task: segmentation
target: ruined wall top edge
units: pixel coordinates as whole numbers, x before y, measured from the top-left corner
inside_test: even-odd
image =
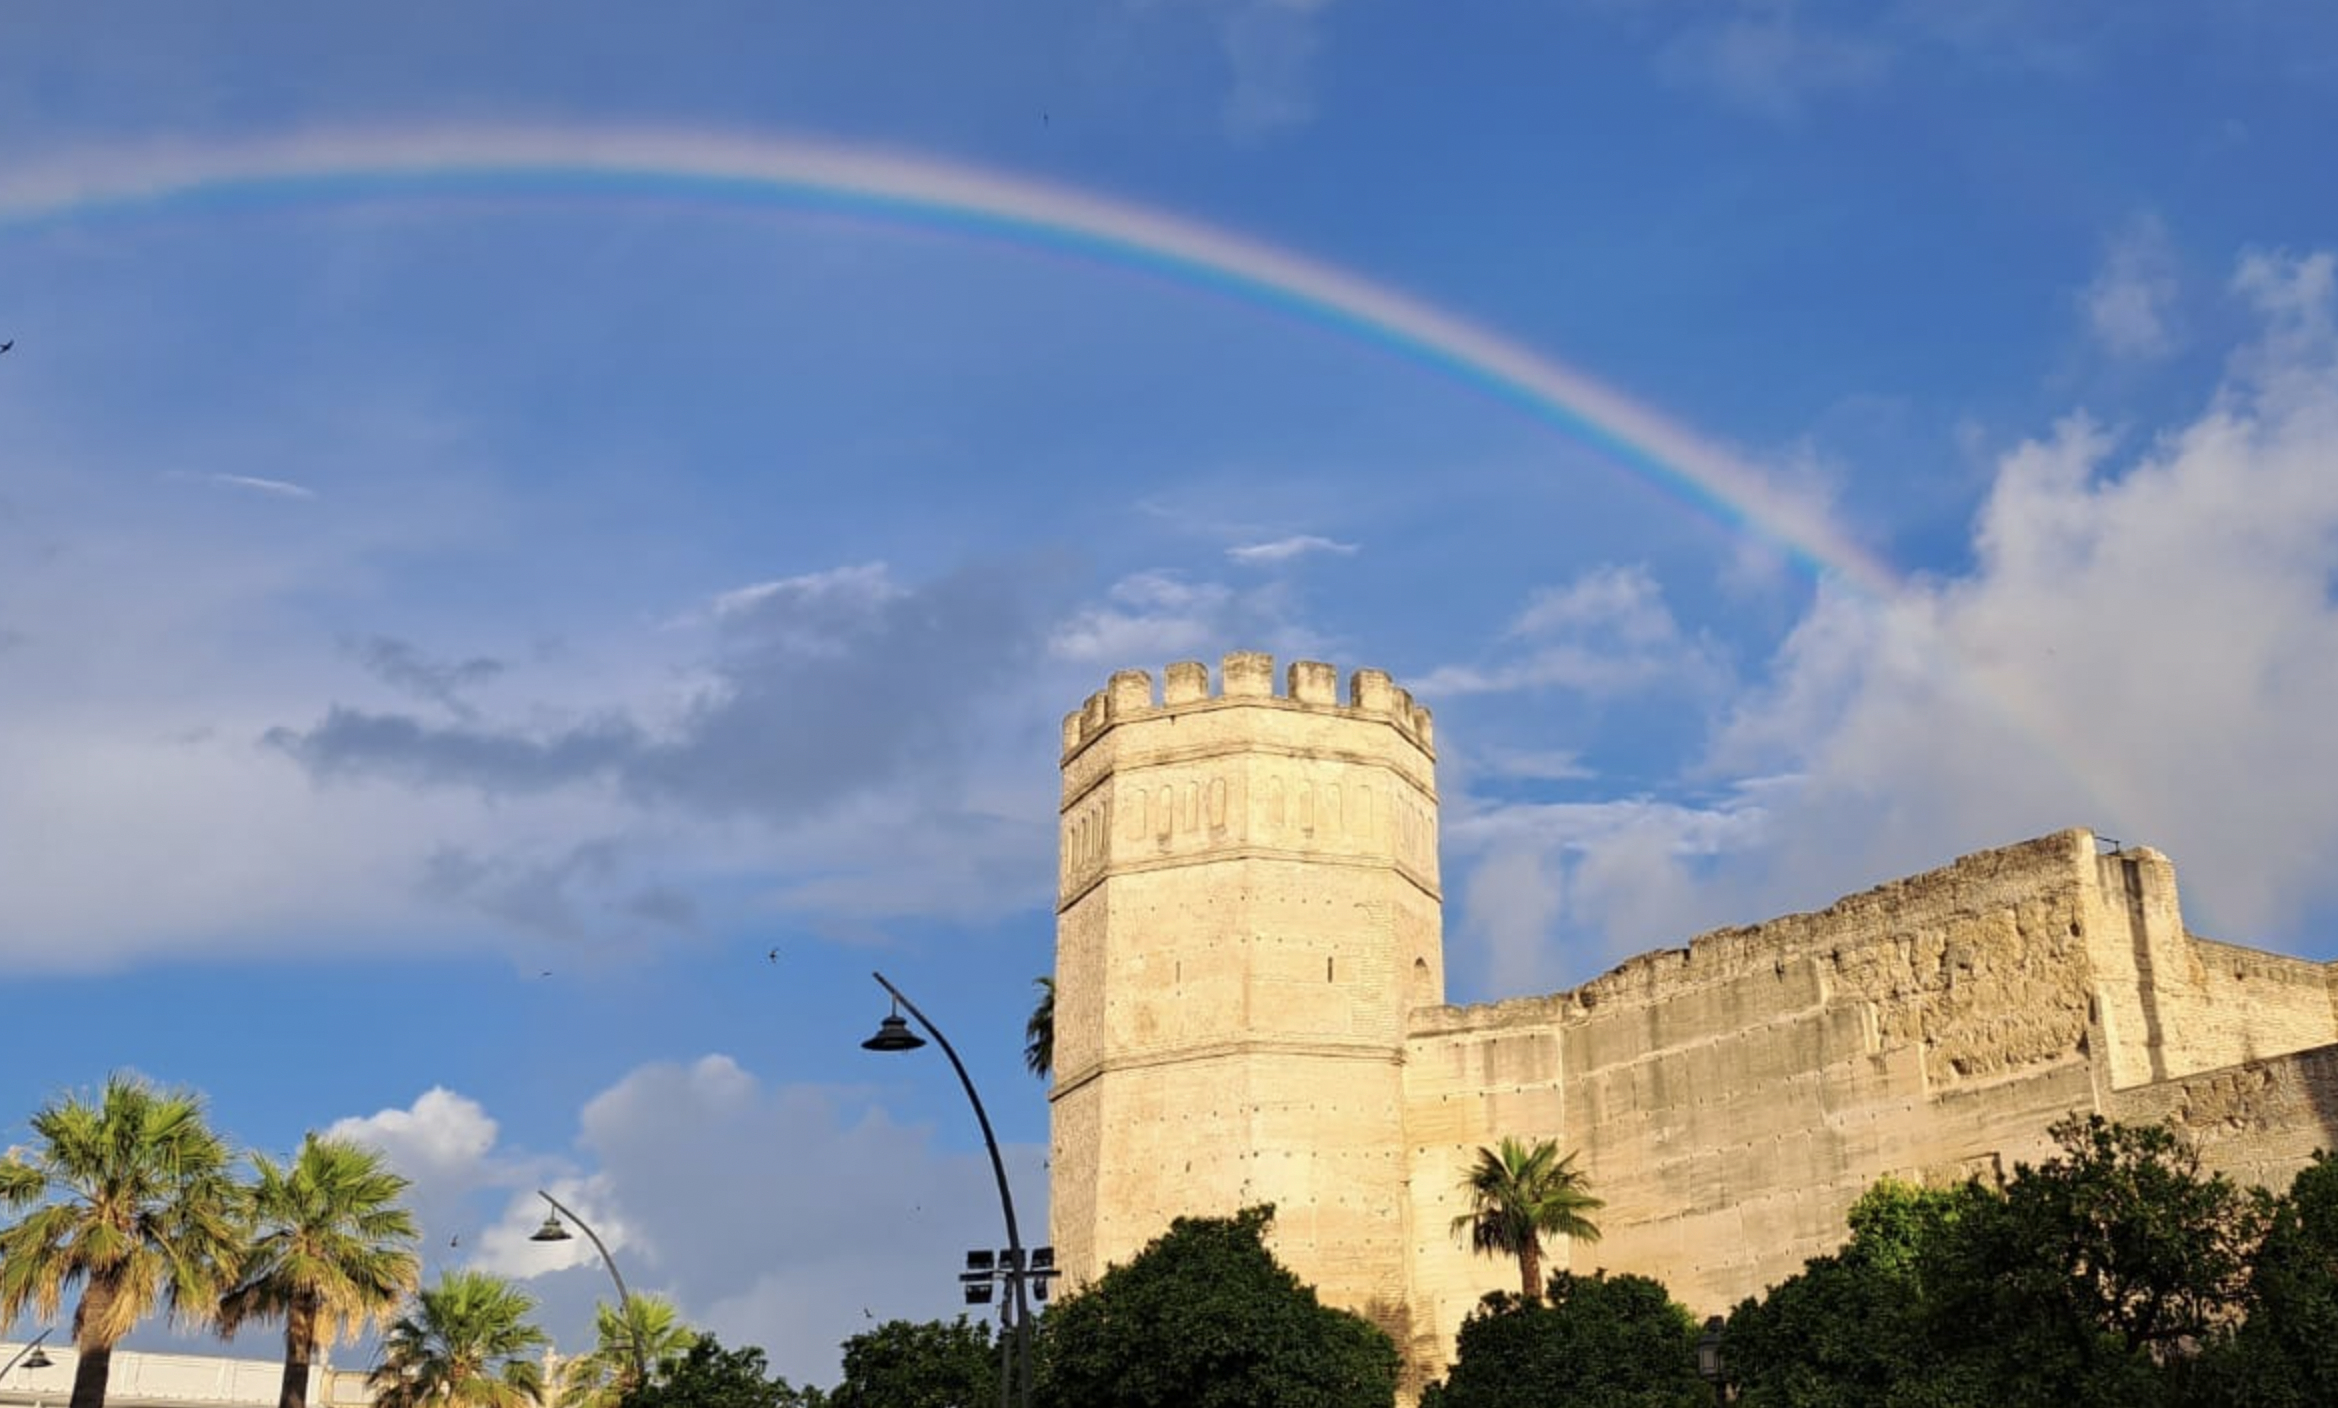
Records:
[[[1358,669],[1351,674],[1345,700],[1341,699],[1337,668],[1321,661],[1294,661],[1288,666],[1281,694],[1276,691],[1274,656],[1258,652],[1228,652],[1222,659],[1215,691],[1208,666],[1196,660],[1169,664],[1158,693],[1150,671],[1131,669],[1113,673],[1106,688],[1089,696],[1082,707],[1064,717],[1062,758],[1067,762],[1119,724],[1186,712],[1231,707],[1265,707],[1325,714],[1342,714],[1384,722],[1430,757],[1435,757],[1432,713],[1381,669]]]
[[[2094,836],[2084,829],[2069,829],[2013,845],[1969,854],[1947,865],[1843,897],[1822,910],[1784,915],[1758,924],[1717,929],[1695,936],[1687,946],[1647,951],[1570,990],[1473,1006],[1413,1009],[1408,1023],[1414,1037],[1540,1025],[1580,1017],[1603,1005],[1654,1001],[1691,988],[1737,980],[1757,970],[1771,971],[1787,961],[1863,942],[1887,942],[1924,914],[1983,909],[2040,893],[2039,885],[2072,890],[2091,882]],[[2158,856],[2132,847],[2127,854]]]

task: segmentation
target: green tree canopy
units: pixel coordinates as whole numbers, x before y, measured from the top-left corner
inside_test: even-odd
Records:
[[[1852,1237],[1840,1253],[1811,1259],[1802,1272],[1773,1288],[1765,1298],[1746,1300],[1730,1318],[1723,1347],[1732,1379],[1742,1386],[1740,1401],[1749,1408],[1885,1408],[1920,1403],[1938,1405],[1991,1399],[1986,1387],[1957,1388],[1962,1379],[1937,1362],[1926,1343],[1939,1289],[1926,1283],[1951,1254],[1951,1240],[1976,1204],[1994,1204],[2000,1195],[1975,1183],[1930,1189],[1886,1178],[1869,1190],[1848,1214]]]
[[[1389,1408],[1394,1396],[1400,1357],[1387,1335],[1361,1317],[1321,1305],[1314,1292],[1274,1259],[1263,1241],[1274,1210],[1260,1205],[1228,1218],[1182,1218],[1135,1257],[1049,1311],[1039,1363],[1043,1402],[1051,1408]]]
[[[631,1295],[622,1309],[603,1301],[595,1306],[595,1348],[561,1365],[557,1396],[559,1408],[615,1408],[635,1384],[636,1364],[647,1365],[652,1378],[663,1376],[669,1364],[686,1353],[698,1337],[671,1301],[657,1295]]]
[[[2019,1165],[2000,1199],[1974,1203],[1925,1273],[1932,1296],[1925,1327],[1932,1350],[2006,1401],[2116,1405],[2121,1408],[2186,1401],[2187,1384],[2204,1351],[2213,1351],[2236,1322],[2250,1254],[2262,1233],[2258,1203],[2221,1176],[2202,1176],[2197,1153],[2164,1127],[2122,1125],[2091,1114],[2058,1122],[2052,1132],[2061,1152],[2037,1166]]]
[[[1881,1405],[1885,1408],[1987,1408],[2030,1403],[2131,1408],[2205,1401],[2204,1370],[2229,1362],[2225,1347],[2243,1308],[2250,1256],[2261,1238],[2267,1201],[2201,1171],[2197,1155],[2170,1131],[2085,1116],[2063,1120],[2052,1129],[2060,1152],[2037,1166],[2021,1165],[2002,1192],[1976,1184],[1932,1193],[1881,1186],[1858,1206],[1851,1243],[1838,1255],[1822,1258],[1735,1315],[1723,1347],[1746,1404]]]
[[[620,1408],[834,1408],[836,1401],[815,1388],[792,1388],[785,1379],[770,1375],[764,1350],[753,1347],[726,1349],[711,1335],[699,1334],[681,1355],[664,1360],[654,1381],[623,1394]]]
[[[1698,1374],[1696,1356],[1699,1328],[1689,1310],[1673,1301],[1662,1284],[1637,1274],[1577,1276],[1561,1271],[1549,1281],[1548,1301],[1496,1293],[1486,1296],[1459,1331],[1456,1362],[1446,1380],[1427,1389],[1421,1408],[1542,1408],[1559,1403],[1574,1408],[1708,1408],[1715,1392]]]
[[[929,1322],[889,1321],[847,1339],[843,1345],[842,1380],[828,1398],[835,1408],[986,1408],[999,1402],[999,1357],[996,1345],[985,1323],[959,1319]]]
[[[1452,1220],[1454,1234],[1465,1235],[1478,1254],[1515,1256],[1519,1264],[1522,1296],[1531,1300],[1542,1293],[1542,1235],[1562,1235],[1586,1242],[1598,1240],[1599,1228],[1585,1215],[1605,1205],[1587,1191],[1585,1176],[1573,1167],[1574,1154],[1561,1158],[1554,1141],[1525,1142],[1506,1135],[1496,1148],[1481,1147],[1461,1186],[1470,1199],[1471,1211]]]
[[[163,1090],[136,1076],[111,1076],[94,1102],[69,1094],[37,1110],[30,1122],[36,1145],[0,1160],[0,1202],[23,1216],[0,1233],[0,1320],[12,1320],[29,1310],[42,1319],[55,1318],[71,1289],[81,1288],[72,1323],[77,1362],[70,1408],[103,1408],[113,1348],[140,1320],[164,1303],[184,1327],[211,1325],[217,1318],[219,1298],[242,1256],[242,1196],[233,1180],[229,1148],[206,1123],[201,1097],[187,1091]]]
[[[2210,1366],[2216,1401],[2258,1408],[2310,1408],[2330,1402],[2338,1382],[2338,1161],[2319,1151],[2295,1178],[2286,1197],[2266,1201],[2266,1233],[2255,1257],[2245,1295],[2246,1319],[2224,1354]]]
[[[542,1402],[544,1388],[543,1366],[535,1358],[549,1339],[531,1320],[536,1302],[505,1279],[472,1269],[445,1271],[437,1286],[423,1290],[385,1336],[380,1365],[369,1375],[378,1408],[521,1408]]]
[[[285,1329],[280,1408],[304,1408],[311,1361],[320,1345],[328,1347],[388,1321],[420,1282],[416,1224],[401,1202],[409,1183],[390,1169],[380,1152],[346,1141],[320,1138],[312,1132],[287,1166],[255,1152],[250,1157],[255,1179],[247,1190],[253,1237],[238,1279],[220,1301],[220,1329],[229,1338],[250,1322],[283,1322]]]

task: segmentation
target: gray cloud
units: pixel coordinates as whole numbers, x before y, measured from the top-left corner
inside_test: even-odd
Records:
[[[535,792],[625,772],[653,746],[638,727],[623,717],[607,717],[539,738],[487,728],[438,726],[410,716],[372,712],[335,705],[318,725],[304,732],[284,727],[268,730],[262,741],[294,757],[319,779],[371,775],[417,784],[473,787],[490,794]]]
[[[433,898],[463,904],[507,925],[555,939],[619,942],[650,934],[694,929],[699,911],[690,897],[666,885],[636,883],[623,842],[597,839],[570,846],[549,855],[486,855],[454,845],[437,848],[426,858],[422,890]]]
[[[441,705],[462,719],[475,717],[475,710],[461,697],[464,690],[492,681],[506,671],[502,662],[482,656],[455,662],[430,659],[408,641],[377,635],[345,641],[344,646],[367,670],[384,683],[412,697]]]
[[[718,816],[800,817],[857,790],[954,765],[968,717],[982,696],[1022,670],[1039,653],[1044,632],[1030,608],[1027,576],[1005,567],[979,565],[915,587],[898,584],[881,567],[844,569],[744,588],[719,598],[712,615],[714,646],[701,680],[672,719],[646,722],[620,707],[596,710],[573,722],[547,728],[464,720],[451,724],[337,705],[309,729],[272,728],[263,741],[295,759],[317,780],[374,776],[411,785],[464,788],[495,796],[597,784],[638,803]],[[385,657],[400,677],[430,688],[452,682],[436,669],[417,667],[404,651]]]

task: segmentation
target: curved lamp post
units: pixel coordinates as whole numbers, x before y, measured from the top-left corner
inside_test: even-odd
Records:
[[[1010,1265],[1006,1279],[1014,1315],[1014,1333],[1017,1345],[1017,1367],[1014,1375],[1001,1374],[1001,1408],[1008,1404],[1008,1378],[1014,1378],[1018,1400],[1028,1408],[1031,1392],[1030,1359],[1026,1343],[1028,1312],[1022,1268],[1025,1260],[1012,1197],[1000,1150],[978,1093],[958,1055],[937,1026],[879,972],[871,974],[892,998],[896,1009],[882,1020],[877,1034],[860,1044],[866,1049],[881,1052],[911,1051],[926,1044],[911,1029],[901,1013],[904,1009],[933,1037],[957,1074],[978,1120],[995,1176],[1006,1227]]]
[[[54,1363],[41,1348],[42,1342],[53,1333],[54,1327],[44,1330],[9,1359],[5,1366],[0,1366],[0,1378],[21,1365],[28,1369],[38,1369],[50,1367]]]
[[[539,1189],[538,1193],[552,1209],[544,1223],[528,1240],[553,1244],[573,1239],[561,1220],[563,1215],[576,1223],[601,1257],[615,1285],[619,1299],[619,1314],[625,1327],[636,1386],[646,1385],[649,1379],[644,1348],[640,1341],[640,1326],[634,1313],[634,1303],[613,1258],[603,1242],[584,1219],[560,1203],[547,1192]]]

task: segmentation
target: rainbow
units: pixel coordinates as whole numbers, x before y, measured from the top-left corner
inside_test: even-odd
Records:
[[[1897,576],[1811,504],[1696,432],[1500,333],[1400,291],[1300,254],[1195,221],[1089,192],[962,164],[831,143],[676,131],[469,128],[434,132],[320,132],[247,142],[83,151],[0,173],[0,231],[208,196],[285,191],[352,199],[405,189],[570,179],[612,183],[643,192],[831,201],[892,218],[945,222],[1154,268],[1293,313],[1384,347],[1496,394],[1730,525],[1766,540],[1822,578],[1836,579],[1880,600],[1897,595]]]

